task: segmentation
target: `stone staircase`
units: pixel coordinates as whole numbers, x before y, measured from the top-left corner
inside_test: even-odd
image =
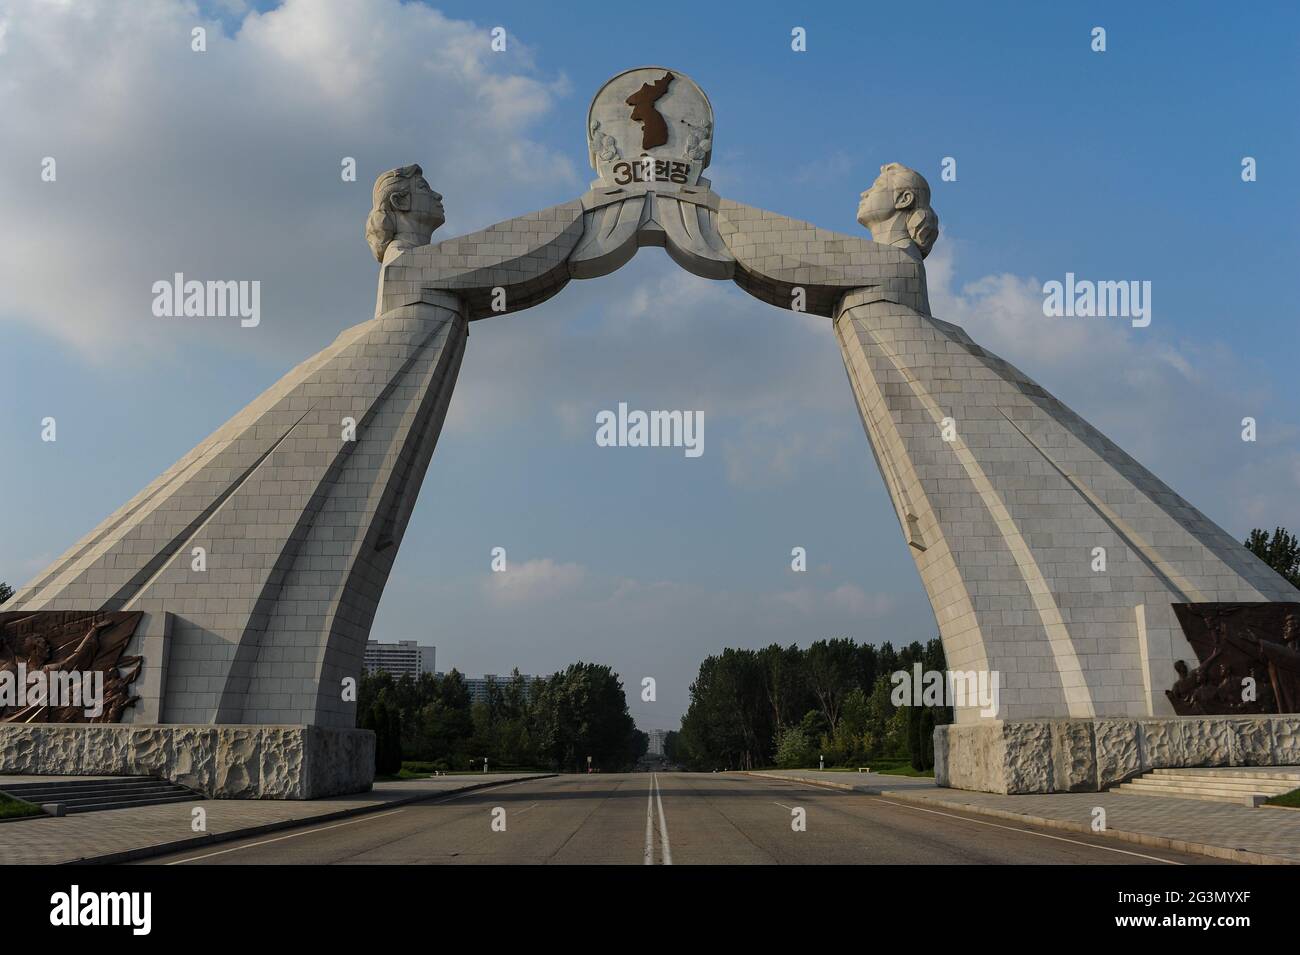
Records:
[[[56,815],[97,811],[203,799],[205,797],[175,783],[152,777],[125,776],[66,780],[50,777],[36,781],[6,783],[0,776],[0,791],[15,798],[44,807],[62,806],[62,812],[54,811]]]
[[[1149,795],[1257,806],[1267,798],[1300,789],[1300,767],[1217,767],[1200,768],[1157,769],[1112,788],[1111,792],[1136,795]]]

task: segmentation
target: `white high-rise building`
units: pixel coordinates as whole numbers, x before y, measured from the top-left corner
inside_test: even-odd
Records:
[[[487,702],[489,697],[489,684],[495,684],[498,689],[505,690],[513,680],[513,675],[486,674],[482,677],[474,677],[462,676],[472,703]],[[524,695],[527,699],[531,694],[534,681],[539,678],[529,674],[521,674],[525,685]]]
[[[382,643],[376,640],[368,640],[364,658],[364,667],[367,675],[382,671],[390,673],[396,678],[407,675],[415,679],[423,673],[434,673],[436,647],[419,645],[415,640],[405,640],[394,643]]]

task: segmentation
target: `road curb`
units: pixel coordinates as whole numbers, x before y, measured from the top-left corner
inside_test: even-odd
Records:
[[[847,782],[832,782],[828,780],[809,780],[796,776],[782,776],[778,773],[764,773],[749,769],[742,769],[741,773],[745,776],[756,776],[761,777],[765,780],[780,780],[786,782],[801,782],[806,786],[821,786],[825,789],[833,789],[845,791],[845,793],[861,793],[865,795],[877,795],[876,786],[854,786]]]
[[[889,790],[880,792],[880,796],[921,807],[934,807],[1022,822],[1043,827],[1101,837],[1110,837],[1129,843],[1256,865],[1297,865],[1296,860],[1242,849],[1193,842],[1148,834],[1108,828],[1103,832],[1095,832],[1086,824],[987,807],[977,806],[953,800],[920,797],[903,792]]]
[[[845,791],[854,791],[866,794],[872,794],[871,790],[854,786],[849,784],[818,780],[813,780],[758,771],[742,771],[744,775],[790,782],[798,782],[804,784]]]
[[[558,773],[531,775],[520,779],[488,781],[438,792],[403,796],[386,802],[348,808],[329,813],[288,819],[217,833],[206,833],[179,840],[55,863],[59,865],[107,865],[139,860],[178,851],[221,843],[319,822],[325,822],[377,812],[417,802],[427,801],[487,788],[521,782],[556,777]]]

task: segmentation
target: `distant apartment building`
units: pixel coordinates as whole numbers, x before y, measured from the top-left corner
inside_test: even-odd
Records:
[[[422,646],[413,640],[405,640],[394,643],[385,643],[368,639],[364,657],[364,667],[367,674],[372,674],[383,671],[389,673],[396,678],[408,675],[416,679],[423,673],[434,673],[436,648],[431,646]]]
[[[660,729],[652,729],[647,732],[649,740],[647,755],[661,756],[665,756],[665,741],[668,731]]]
[[[499,689],[504,690],[513,680],[513,675],[486,674],[482,677],[471,677],[462,675],[472,703],[488,702],[489,684],[494,683]],[[533,682],[538,678],[528,674],[520,674],[525,683],[525,698],[531,693]]]

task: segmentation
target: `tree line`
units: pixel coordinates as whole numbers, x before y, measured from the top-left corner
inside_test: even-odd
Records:
[[[621,679],[607,666],[578,662],[548,677],[528,681],[516,670],[502,682],[489,681],[486,701],[473,702],[463,676],[458,672],[396,677],[384,672],[363,676],[358,689],[358,726],[375,731],[377,738],[376,772],[381,775],[397,774],[403,760],[423,762],[440,771],[482,769],[485,757],[493,768],[543,768],[558,771],[586,771],[588,755],[593,768],[607,772],[631,768],[648,748],[648,735],[636,729],[629,712]]]
[[[690,691],[690,704],[679,731],[666,734],[665,751],[669,760],[695,770],[744,769],[773,765],[790,768],[816,766],[824,756],[826,766],[848,766],[882,758],[908,758],[917,770],[933,767],[932,728],[951,721],[950,707],[894,706],[890,674],[920,662],[924,670],[946,670],[941,641],[915,642],[896,651],[890,642],[878,647],[858,644],[847,638],[812,643],[807,649],[772,645],[760,650],[727,649],[704,660]],[[1300,587],[1300,540],[1279,526],[1271,533],[1253,528],[1244,543],[1248,549],[1295,586]]]
[[[890,674],[921,664],[923,670],[944,671],[946,667],[941,641],[934,639],[924,646],[916,641],[898,651],[888,642],[878,647],[843,638],[814,642],[805,649],[774,644],[760,650],[728,649],[706,659],[690,689],[690,703],[679,732],[666,738],[667,757],[694,770],[750,769],[773,765],[789,768],[816,766],[822,756],[827,766],[863,765],[880,757],[909,758],[918,771],[933,767],[932,728],[951,721],[951,708],[938,706],[894,706]]]
[[[664,745],[668,759],[693,769],[748,768],[765,765],[812,766],[823,755],[828,766],[847,765],[882,757],[909,757],[917,769],[933,766],[932,728],[952,719],[947,708],[892,705],[888,675],[919,661],[926,670],[946,670],[941,642],[913,643],[896,652],[889,642],[878,648],[843,639],[817,642],[805,649],[773,645],[758,651],[728,649],[704,661],[690,691],[690,706],[679,731],[668,733]],[[358,724],[377,733],[377,772],[397,773],[402,760],[423,761],[445,771],[481,767],[484,756],[492,766],[582,770],[589,754],[595,767],[608,770],[630,767],[647,750],[647,736],[634,728],[619,676],[606,666],[580,663],[530,685],[515,671],[509,680],[491,687],[486,703],[472,704],[463,677],[457,672],[396,680],[386,672],[361,678],[358,695]],[[1300,587],[1300,539],[1279,526],[1271,534],[1258,527],[1249,533],[1244,546],[1291,583]],[[14,588],[0,580],[0,606],[13,596]]]

